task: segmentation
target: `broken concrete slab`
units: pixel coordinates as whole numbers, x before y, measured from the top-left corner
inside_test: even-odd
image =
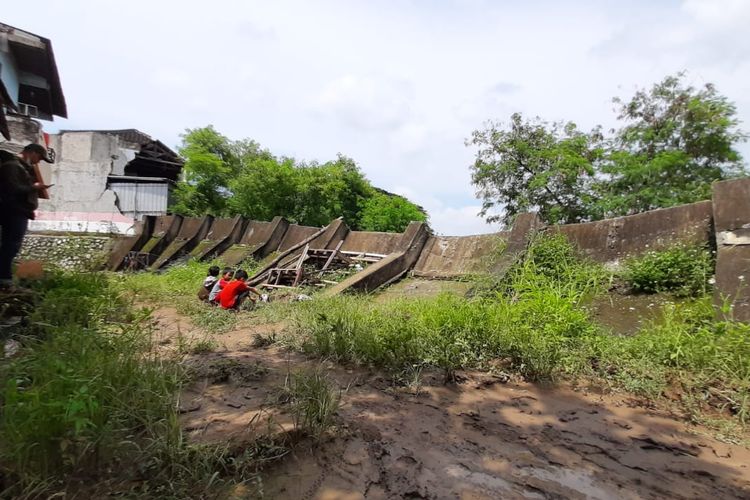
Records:
[[[290,224],[287,229],[285,234],[277,249],[280,252],[284,252],[310,236],[320,231],[321,227],[303,226],[295,224]]]
[[[201,260],[211,259],[224,251],[239,240],[242,235],[246,224],[244,220],[240,215],[233,218],[218,218],[214,220],[206,236],[190,253],[191,257]]]
[[[239,242],[231,246],[218,257],[226,264],[230,266],[235,266],[249,259],[261,259],[269,255],[278,249],[290,223],[282,217],[276,216],[271,222],[257,221],[249,221]]]
[[[416,263],[430,235],[428,228],[423,222],[411,222],[399,240],[397,251],[390,254],[376,263],[372,264],[362,271],[346,279],[340,283],[322,292],[326,297],[349,291],[369,292],[403,277]]]
[[[121,269],[124,264],[127,257],[130,252],[137,252],[146,244],[154,231],[156,221],[156,217],[152,216],[146,216],[144,220],[136,223],[136,235],[119,239],[114,245],[107,264],[106,268],[111,271],[116,271]]]
[[[158,270],[180,257],[187,254],[191,250],[206,236],[210,228],[213,218],[209,216],[199,218],[195,217],[188,218],[184,218],[179,232],[177,236],[164,250],[149,268],[153,270]]]

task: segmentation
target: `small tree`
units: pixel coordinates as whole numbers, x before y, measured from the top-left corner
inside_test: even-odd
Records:
[[[648,90],[639,90],[628,102],[616,97],[614,101],[619,107],[619,119],[626,124],[616,132],[606,161],[601,165],[605,180],[598,185],[601,198],[598,204],[600,216],[623,215],[703,200],[710,198],[711,183],[744,172],[742,157],[734,146],[747,138],[738,128],[735,105],[717,91],[713,84],[707,84],[697,89],[684,83],[684,73],[667,77]]]
[[[467,144],[478,147],[475,161],[471,168],[473,183],[482,202],[481,216],[485,216],[488,222],[502,221],[507,224],[519,213],[532,210],[538,211],[541,218],[548,223],[571,223],[587,219],[590,200],[590,188],[594,173],[593,163],[602,155],[601,135],[598,129],[589,134],[579,131],[574,123],[557,123],[549,124],[539,119],[524,120],[520,113],[511,115],[511,121],[508,127],[490,121],[484,130],[475,130]],[[502,215],[486,215],[495,207],[502,209]]]

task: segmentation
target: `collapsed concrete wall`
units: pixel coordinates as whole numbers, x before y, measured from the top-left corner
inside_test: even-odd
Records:
[[[270,222],[235,219],[218,220],[211,233],[206,218],[182,221],[178,216],[156,217],[153,222],[153,233],[145,238],[143,234],[120,245],[119,255],[138,250],[158,257],[152,268],[161,267],[198,246],[193,255],[198,257],[216,254],[230,266],[250,258],[259,259],[276,252],[283,253],[305,241],[313,248],[339,249],[347,252],[370,253],[387,256],[325,292],[330,294],[348,290],[370,291],[408,273],[431,278],[456,278],[479,272],[501,274],[522,256],[532,236],[543,227],[535,214],[521,214],[510,231],[487,235],[456,237],[430,235],[426,225],[412,223],[403,234],[350,231],[340,219],[322,229],[291,224],[279,216]],[[750,178],[716,183],[712,200],[601,221],[547,228],[562,233],[586,255],[598,262],[617,262],[626,257],[669,246],[679,242],[704,245],[717,245],[716,287],[718,300],[729,298],[734,304],[735,317],[750,322],[750,292],[746,284],[750,277]],[[109,267],[114,270],[115,261],[122,258],[114,256]],[[144,231],[150,231],[150,225],[144,224]],[[496,256],[498,247],[504,251]]]
[[[412,222],[400,237],[395,251],[391,253],[381,260],[369,266],[362,271],[348,278],[329,289],[325,290],[324,294],[328,296],[350,291],[370,292],[380,287],[385,286],[406,275],[415,265],[430,235],[428,227],[423,222]]]
[[[553,226],[552,229],[561,232],[587,256],[593,260],[600,262],[617,262],[623,258],[632,255],[637,255],[649,250],[660,249],[678,242],[707,245],[713,240],[712,217],[712,201],[704,201],[696,203],[655,210],[639,214],[586,223]]]
[[[317,227],[305,226],[294,224],[290,224],[287,229],[285,234],[277,250],[281,252],[285,251],[292,247],[296,244],[319,231],[321,228]]]
[[[248,221],[245,231],[239,241],[235,244],[230,246],[226,251],[221,254],[221,259],[228,265],[235,266],[244,261],[251,259],[259,259],[263,258],[277,250],[287,230],[289,224],[284,218],[276,216],[271,222],[257,221]]]
[[[242,235],[245,226],[243,218],[239,216],[230,219],[224,218],[215,219],[204,239],[198,243],[196,247],[190,252],[190,256],[201,260],[205,260],[222,253],[232,245],[237,242]]]
[[[372,232],[364,231],[350,231],[347,235],[341,248],[341,251],[371,253],[382,254],[386,255],[393,252],[396,248],[401,237],[401,233]]]
[[[157,270],[164,267],[171,262],[189,253],[208,233],[213,219],[211,216],[200,217],[188,217],[183,219],[179,232],[172,242],[167,246],[150,266],[152,270]]]

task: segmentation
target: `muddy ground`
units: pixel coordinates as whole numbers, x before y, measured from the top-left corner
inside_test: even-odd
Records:
[[[204,373],[182,394],[182,423],[190,439],[199,442],[225,442],[239,446],[262,434],[285,433],[293,428],[292,418],[276,396],[287,375],[296,369],[325,369],[342,392],[336,427],[321,443],[298,442],[286,456],[265,469],[258,491],[268,499],[318,499],[453,498],[457,499],[656,498],[684,498],[705,499],[750,498],[750,449],[716,440],[709,430],[688,424],[662,410],[647,407],[625,395],[605,395],[564,385],[545,387],[481,373],[463,373],[458,382],[446,384],[440,373],[428,373],[402,384],[382,374],[308,359],[275,346],[253,347],[254,335],[269,336],[283,325],[273,324],[241,329],[216,336],[221,346],[213,353],[192,356],[191,364]],[[191,326],[168,308],[157,312],[164,347],[179,328],[181,335],[191,335]],[[250,495],[250,489],[236,490],[236,496]]]

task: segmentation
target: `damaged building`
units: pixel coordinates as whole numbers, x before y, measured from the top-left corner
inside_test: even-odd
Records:
[[[175,152],[161,142],[137,129],[111,130],[62,131],[49,136],[50,147],[55,150],[57,157],[54,164],[41,166],[44,177],[54,184],[48,200],[41,200],[37,218],[31,226],[34,231],[55,231],[118,234],[122,235],[133,234],[135,222],[147,215],[163,215],[167,213],[172,189],[181,174],[183,162]]]
[[[41,124],[38,120],[52,121],[55,116],[67,118],[67,108],[50,40],[0,22],[0,137],[0,148],[18,153],[27,143],[34,142],[44,144],[45,140]]]

